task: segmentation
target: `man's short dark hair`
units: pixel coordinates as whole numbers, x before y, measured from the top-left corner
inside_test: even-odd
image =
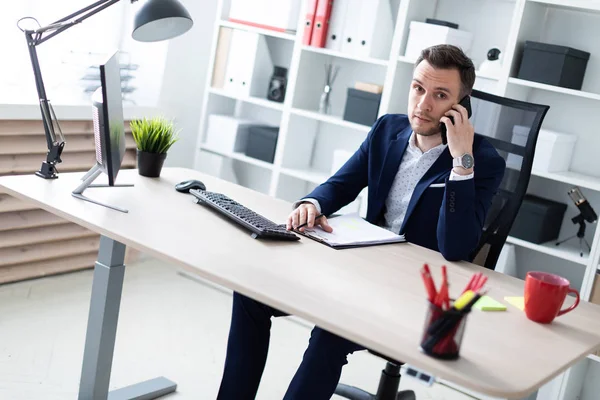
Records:
[[[432,46],[423,50],[415,63],[415,67],[423,60],[427,60],[432,67],[443,69],[457,69],[460,75],[461,81],[461,88],[460,99],[471,92],[476,78],[474,65],[471,59],[465,55],[461,49],[452,45],[443,44]]]

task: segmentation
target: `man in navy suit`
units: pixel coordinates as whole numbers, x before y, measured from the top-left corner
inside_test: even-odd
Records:
[[[327,231],[332,231],[325,216],[315,219],[319,214],[330,215],[355,199],[364,187],[368,187],[367,221],[405,235],[407,241],[441,252],[447,260],[469,260],[481,236],[486,215],[504,174],[505,161],[485,138],[475,134],[465,108],[457,103],[471,92],[475,79],[475,70],[472,62],[457,46],[439,45],[424,50],[415,65],[410,89],[407,115],[385,115],[377,120],[362,145],[338,172],[297,203],[287,222],[288,230],[305,223],[310,227],[317,225]],[[218,398],[242,400],[255,397],[266,361],[272,317],[286,314],[235,292],[225,368]],[[348,354],[365,348],[315,326],[302,362],[287,390],[284,400],[326,400],[333,395]],[[440,122],[447,126],[447,145],[441,143]]]

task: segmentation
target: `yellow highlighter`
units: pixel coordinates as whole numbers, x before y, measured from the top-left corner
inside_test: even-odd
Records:
[[[476,295],[476,293],[471,290],[467,290],[454,302],[453,307],[458,310],[461,310],[466,306],[473,300]]]

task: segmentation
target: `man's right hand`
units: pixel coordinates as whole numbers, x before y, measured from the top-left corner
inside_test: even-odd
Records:
[[[299,226],[307,223],[306,227],[302,227],[298,230],[302,231],[306,228],[311,228],[318,224],[321,228],[327,232],[331,233],[333,230],[327,221],[327,219],[324,215],[315,221],[315,218],[319,215],[316,206],[309,202],[302,203],[289,215],[286,226],[287,230],[295,229]]]

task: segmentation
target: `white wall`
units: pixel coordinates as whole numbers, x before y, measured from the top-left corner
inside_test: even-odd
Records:
[[[209,67],[210,52],[214,23],[216,16],[217,0],[180,0],[190,13],[194,21],[192,29],[182,36],[171,40],[169,44],[165,66],[162,86],[158,102],[158,106],[166,117],[174,119],[177,127],[181,129],[180,134],[181,139],[171,148],[165,162],[166,166],[175,166],[192,168],[200,119],[200,115],[207,71]]]

